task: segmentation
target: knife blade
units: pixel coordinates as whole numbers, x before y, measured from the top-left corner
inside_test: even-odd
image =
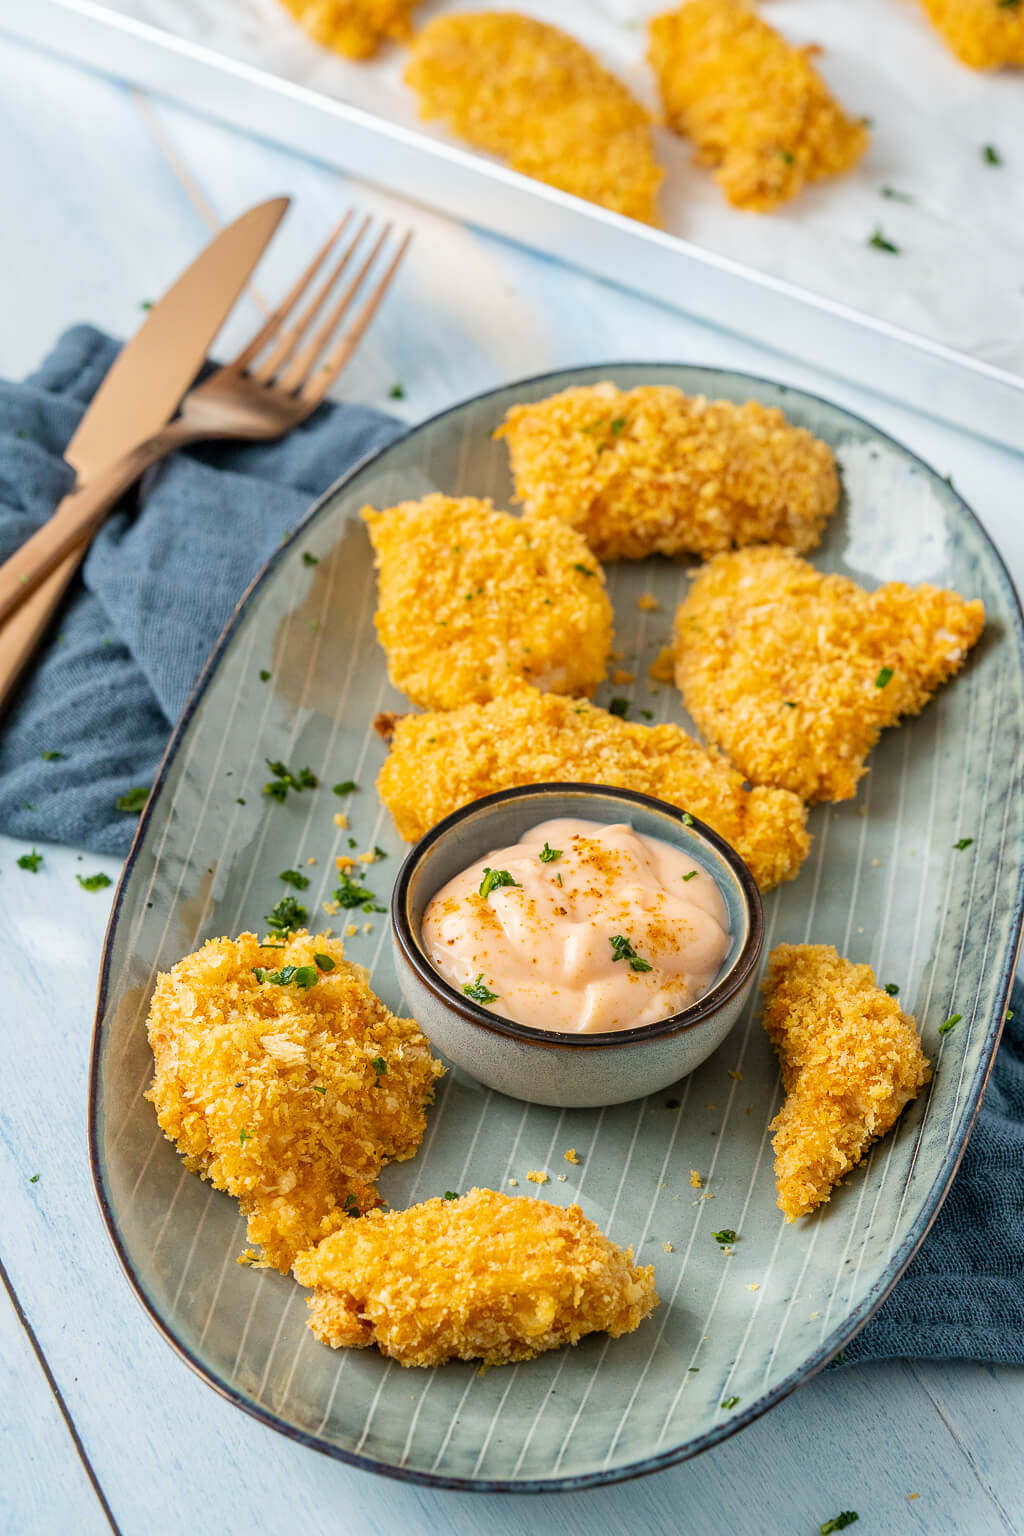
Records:
[[[64,457],[77,472],[79,485],[100,467],[120,456],[167,424],[206,357],[210,345],[245,286],[291,201],[281,196],[250,209],[220,233],[208,245],[149,312],[144,323],[115,359],[66,449]]]

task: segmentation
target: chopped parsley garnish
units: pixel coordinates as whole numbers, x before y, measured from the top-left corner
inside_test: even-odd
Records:
[[[559,887],[563,887],[563,882],[561,874],[557,873],[555,878],[557,883]]]
[[[651,721],[654,717],[653,710],[642,708],[638,712],[646,719]]]
[[[875,687],[880,689],[886,687],[891,680],[894,674],[894,668],[885,665],[878,673],[875,680]]]
[[[343,796],[355,792],[358,788],[356,781],[350,779],[334,784],[332,792],[338,796]]]
[[[552,849],[545,840],[544,848],[539,852],[539,858],[542,863],[549,863],[557,860],[562,856],[563,850]]]
[[[609,703],[608,708],[608,712],[613,715],[624,719],[627,715],[630,705],[630,701],[622,697],[615,697]]]
[[[277,935],[285,934],[300,927],[308,920],[308,909],[290,895],[284,895],[265,919],[270,929]]]
[[[486,899],[494,889],[506,887],[521,888],[508,871],[495,869],[485,866],[483,878],[479,887],[479,895]]]
[[[244,1127],[240,1129],[239,1136],[239,1141],[243,1144],[247,1139],[251,1139],[251,1134],[247,1128]]]
[[[286,869],[280,873],[279,878],[286,883],[299,890],[304,890],[308,887],[310,882],[308,877],[299,871],[294,869]]]
[[[880,195],[887,199],[910,205],[914,204],[914,199],[911,195],[888,186],[882,186],[880,190]]]
[[[353,1193],[349,1193],[346,1197],[344,1203],[343,1208],[348,1215],[352,1217],[359,1217],[361,1214],[356,1197]]]
[[[698,870],[692,870],[682,877],[684,883],[689,881],[696,877]]]
[[[891,996],[897,996],[900,989],[898,984],[890,982],[884,985],[884,991]]]
[[[340,876],[340,882],[334,893],[334,898],[341,907],[348,909],[359,907],[365,912],[384,912],[386,908],[378,904],[376,894],[343,871]]]
[[[969,837],[959,839],[952,845],[955,850],[962,851],[973,844],[974,839]]]
[[[330,972],[334,970],[336,962],[330,955],[319,952],[314,953],[314,960],[317,967],[321,972]]]
[[[302,563],[307,566],[313,567],[319,565],[319,558],[308,551],[302,552]]]
[[[639,956],[628,939],[622,935],[616,935],[609,938],[613,953],[613,963],[622,960],[628,960],[632,971],[637,972],[649,972],[652,968],[652,964]]]
[[[405,389],[401,382],[397,381],[391,386],[389,393],[389,398],[396,399],[401,399],[405,398]]]
[[[694,826],[694,817],[687,811],[683,811],[681,814],[681,820],[684,825],[689,826]]]
[[[736,1406],[740,1401],[739,1396],[733,1395],[723,1400],[720,1405],[723,1410],[730,1410]]]
[[[386,1074],[388,1069],[386,1060],[379,1056],[372,1059],[370,1063],[374,1071],[378,1086],[382,1076]]]
[[[273,972],[261,967],[253,967],[252,970],[258,982],[279,985],[293,984],[306,991],[317,983],[318,977],[317,967],[310,965],[297,967],[290,965]]]
[[[992,144],[985,144],[982,149],[982,158],[985,163],[992,166],[1000,166],[1004,163],[998,150]]]
[[[711,1233],[712,1238],[721,1245],[731,1245],[736,1241],[737,1235],[735,1231],[731,1229],[722,1229],[719,1231]]]
[[[444,1192],[443,1199],[448,1201],[453,1200],[457,1200],[459,1197],[459,1192],[449,1190]]]
[[[54,750],[49,750],[41,752],[41,757],[43,761],[56,761],[65,760],[67,754]]]
[[[94,892],[109,886],[112,882],[110,877],[101,872],[84,878],[80,873],[76,878],[83,890]]]
[[[777,152],[779,157],[785,164],[793,164],[795,158],[791,152],[785,149],[781,149]]]
[[[610,429],[613,437],[618,437],[622,432],[626,425],[626,417],[619,417],[611,420]]]
[[[136,786],[128,790],[125,794],[118,796],[115,802],[116,808],[120,811],[136,814],[140,813],[146,804],[150,791],[147,787]]]
[[[900,247],[886,238],[880,227],[876,228],[867,242],[868,247],[892,254],[900,254]]]
[[[489,989],[483,981],[483,973],[481,972],[472,983],[463,984],[462,990],[465,995],[475,1001],[482,1003],[488,1003],[498,1000],[498,995]]]
[[[953,1013],[939,1028],[939,1034],[945,1034],[949,1032],[961,1021],[962,1017],[961,1013]]]
[[[326,1096],[326,1086],[321,1084],[312,1084],[313,1091],[317,1092],[322,1096]]]
[[[272,673],[266,669],[260,669],[259,673],[259,677],[262,682],[270,680]]]
[[[573,567],[575,570],[588,577],[593,577],[597,573],[580,562],[576,562]]]
[[[783,702],[785,707],[792,709],[797,708],[797,701],[787,700]]]
[[[29,872],[36,873],[43,861],[43,856],[34,847],[31,852],[21,855],[17,860],[18,867]]]
[[[29,1182],[34,1183],[38,1182],[41,1176],[37,1173],[30,1177]]]
[[[859,1515],[853,1511],[845,1511],[821,1524],[819,1528],[820,1536],[831,1536],[859,1520]],[[1001,4],[1005,0],[1000,0]]]
[[[389,857],[386,851],[378,846],[378,845],[374,845],[372,850],[375,862]]]
[[[289,789],[299,792],[317,787],[319,781],[308,766],[293,774],[283,762],[266,759],[267,765],[274,778],[263,787],[263,794],[282,802],[286,799]]]

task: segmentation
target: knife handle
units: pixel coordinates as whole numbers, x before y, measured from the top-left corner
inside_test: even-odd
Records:
[[[4,711],[26,666],[35,652],[86,552],[87,544],[83,543],[62,561],[0,628],[0,714]]]

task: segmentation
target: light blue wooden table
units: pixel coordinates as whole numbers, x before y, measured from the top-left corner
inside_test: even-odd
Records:
[[[92,1197],[85,1150],[86,1076],[94,987],[109,893],[83,893],[74,873],[116,864],[54,847],[34,879],[15,868],[20,846],[0,838],[0,909],[7,938],[0,1041],[0,1251],[12,1300],[0,1296],[0,1536],[104,1532],[110,1526],[132,1536],[190,1533],[476,1533],[515,1536],[668,1532],[802,1536],[842,1509],[858,1509],[863,1534],[1024,1532],[1024,1372],[961,1364],[887,1364],[825,1374],[743,1433],[697,1460],[636,1483],[560,1497],[475,1496],[419,1489],[354,1470],[294,1445],[231,1408],[189,1372],[150,1326],[121,1277]],[[0,139],[2,162],[0,369],[11,376],[31,369],[62,326],[86,318],[122,335],[137,327],[140,301],[158,295],[219,223],[258,199],[287,190],[297,202],[259,280],[274,293],[351,197],[414,223],[415,251],[340,394],[383,405],[396,379],[407,393],[397,407],[411,420],[514,376],[588,360],[660,358],[741,367],[819,391],[876,421],[954,479],[996,538],[1018,579],[1024,577],[1024,459],[431,213],[346,184],[340,175],[0,40]],[[253,308],[242,305],[224,341],[234,346],[254,323]]]

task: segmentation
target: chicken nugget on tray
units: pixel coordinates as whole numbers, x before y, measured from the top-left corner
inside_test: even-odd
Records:
[[[485,501],[434,494],[380,511],[362,509],[376,555],[380,600],[374,623],[387,656],[390,681],[421,707],[447,709],[473,700],[484,701],[525,680],[545,690],[588,695],[605,676],[614,618],[602,571],[581,535],[554,520],[529,525]]]
[[[345,960],[342,943],[326,934],[314,938],[302,931],[261,945],[254,933],[212,940],[158,977],[147,1026],[156,1064],[149,1093],[163,1133],[176,1144],[188,1168],[238,1199],[247,1220],[248,1241],[261,1246],[263,1261],[287,1273],[295,1256],[377,1202],[374,1182],[384,1162],[411,1158],[419,1146],[436,1078],[443,1072],[414,1020],[395,1017],[371,991],[366,970]]]
[[[407,41],[412,35],[411,13],[419,0],[282,0],[282,2],[313,40],[353,59],[370,58],[386,40]]]
[[[418,93],[421,116],[427,120],[444,118],[452,130],[478,147],[506,158],[513,169],[620,213],[650,223],[657,223],[656,196],[663,172],[655,159],[648,113],[586,47],[558,28],[512,12],[476,12],[437,17],[417,34],[404,80]]]
[[[556,517],[582,532],[598,559],[642,558],[651,554],[712,553],[748,543],[773,541],[805,551],[815,547],[839,497],[839,482],[831,449],[805,429],[791,425],[780,411],[751,400],[742,405],[687,396],[672,386],[644,386],[624,391],[607,381],[591,386],[574,387],[542,400],[513,407],[494,436],[506,438],[518,497],[529,516]]]
[[[1024,67],[1024,4],[1019,0],[922,0],[924,9],[950,49],[963,63],[976,70],[991,70],[1006,66]]]
[[[668,126],[695,141],[698,162],[714,169],[716,178],[730,204],[755,211],[769,211],[796,196],[809,183],[847,171],[861,158],[869,142],[865,122],[846,116],[809,60],[819,49],[793,46],[762,19],[749,0],[689,0],[684,6],[651,19],[649,59],[658,79]]]
[[[541,782],[597,783],[632,789],[673,804],[707,823],[738,851],[763,890],[795,877],[810,847],[805,807],[795,795],[775,789],[745,789],[743,778],[717,753],[703,748],[674,723],[650,726],[629,722],[585,701],[523,688],[497,700],[452,711],[380,719],[378,728],[391,736],[391,750],[377,778],[378,793],[394,817],[401,837],[413,842],[454,809],[501,789]]]
[[[687,708],[706,738],[720,747],[752,783],[787,788],[807,801],[850,799],[866,769],[865,760],[884,728],[921,711],[938,687],[959,670],[985,623],[983,604],[933,586],[890,582],[869,593],[847,577],[822,573],[786,549],[764,546],[718,555],[699,571],[676,619],[676,678]]]
[[[653,1266],[634,1266],[632,1249],[621,1250],[573,1205],[564,1210],[546,1202],[475,1188],[460,1198],[436,1197],[404,1211],[375,1212],[347,1225],[297,1260],[294,1269],[299,1283],[312,1289],[309,1325],[318,1339],[331,1346],[361,1348],[372,1344],[404,1366],[435,1366],[455,1357],[497,1365],[528,1359],[601,1330],[615,1337],[634,1330],[657,1305]]]
[[[871,967],[841,958],[832,945],[779,945],[772,952],[762,990],[765,996],[764,1027],[779,1057],[786,1100],[772,1124],[779,1207],[791,1221],[829,1200],[832,1188],[860,1162],[870,1145],[892,1127],[906,1104],[916,1097],[931,1075],[914,1019],[903,1013],[894,997],[878,986]]]

